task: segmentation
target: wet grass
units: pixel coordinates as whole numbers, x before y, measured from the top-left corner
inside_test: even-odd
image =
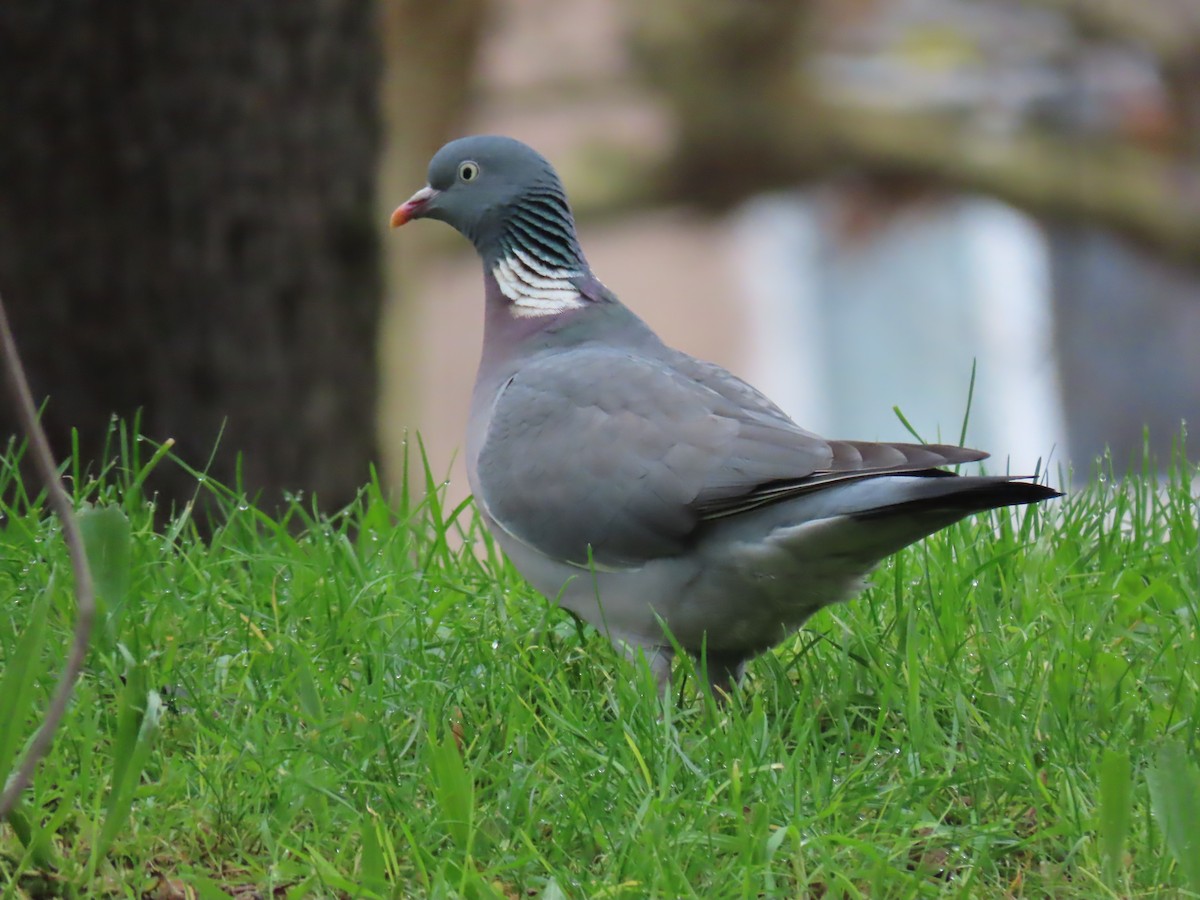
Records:
[[[681,668],[673,702],[663,705],[646,673],[619,659],[605,640],[539,599],[498,555],[468,505],[449,510],[423,488],[389,498],[374,480],[350,508],[325,517],[300,498],[273,515],[224,487],[196,480],[216,512],[198,529],[191,510],[156,511],[143,486],[154,448],[126,438],[102,473],[70,466],[104,608],[92,653],[64,727],[12,824],[0,826],[0,896],[294,897],[1063,897],[1190,896],[1200,891],[1200,780],[1197,775],[1200,561],[1192,470],[1178,464],[1165,484],[1147,475],[1102,480],[1042,508],[978,516],[901,553],[880,569],[863,598],[819,614],[801,634],[756,662],[729,708],[712,708]],[[0,600],[0,772],[30,738],[68,644],[72,610],[69,563],[56,521],[17,485],[11,454],[0,469]]]

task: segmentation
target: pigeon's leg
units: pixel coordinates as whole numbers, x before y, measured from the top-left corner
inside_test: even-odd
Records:
[[[707,679],[707,686],[710,693],[718,702],[725,702],[731,695],[743,676],[747,660],[740,655],[720,655],[707,652],[698,659],[698,664]]]
[[[660,691],[669,690],[671,685],[671,672],[674,653],[671,647],[667,647],[640,643],[627,639],[623,639],[615,642],[629,661],[637,665],[640,659],[644,659],[654,677],[656,684]]]

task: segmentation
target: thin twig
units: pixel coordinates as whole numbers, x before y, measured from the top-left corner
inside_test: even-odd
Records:
[[[85,660],[95,615],[94,589],[81,535],[71,502],[59,478],[46,435],[38,420],[29,386],[20,361],[3,302],[0,298],[0,343],[3,349],[3,363],[11,395],[28,440],[29,450],[36,469],[47,490],[51,506],[59,517],[73,568],[76,599],[76,617],[73,642],[43,722],[32,742],[24,759],[0,796],[0,821],[5,820],[22,792],[31,781],[35,769],[50,747],[53,737],[69,703],[76,682]]]

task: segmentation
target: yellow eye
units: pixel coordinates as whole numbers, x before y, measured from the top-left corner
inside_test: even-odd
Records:
[[[475,161],[465,161],[460,164],[458,171],[458,176],[461,181],[468,182],[475,180],[480,173],[480,167]]]

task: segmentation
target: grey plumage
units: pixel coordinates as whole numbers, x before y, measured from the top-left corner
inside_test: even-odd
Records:
[[[424,217],[442,219],[472,240],[484,265],[485,335],[467,435],[467,472],[482,516],[511,560],[537,590],[604,631],[628,653],[644,652],[661,682],[669,678],[671,650],[660,623],[690,653],[705,652],[710,683],[725,690],[739,677],[745,662],[793,632],[813,613],[858,591],[867,572],[891,553],[976,511],[1054,498],[1059,492],[1027,480],[957,475],[940,467],[984,459],[986,453],[956,446],[829,441],[800,428],[758,391],[721,368],[668,347],[593,276],[581,251],[562,185],[550,164],[533,150],[507,137],[463,137],[443,147],[430,162],[429,185],[395,211],[393,225]]]

